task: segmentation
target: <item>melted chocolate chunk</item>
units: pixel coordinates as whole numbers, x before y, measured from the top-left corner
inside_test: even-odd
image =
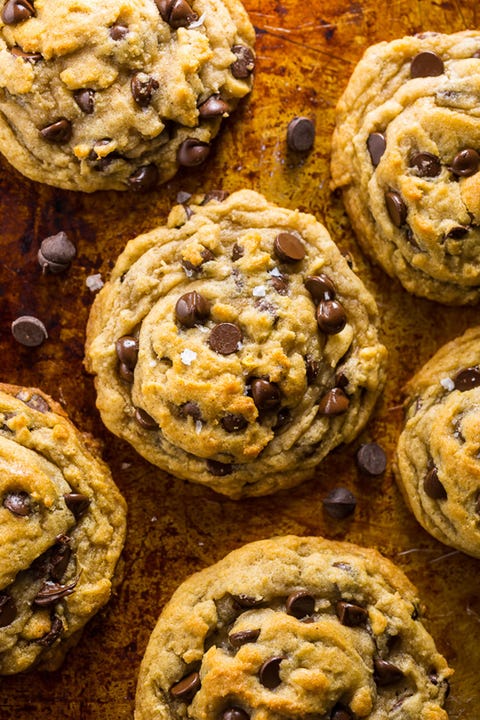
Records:
[[[250,76],[254,70],[255,66],[255,58],[253,52],[249,47],[242,45],[236,45],[231,48],[232,53],[236,55],[236,59],[231,66],[231,71],[234,77],[238,79],[244,79]]]
[[[30,62],[34,64],[44,59],[43,58],[42,54],[38,52],[27,52],[23,50],[20,46],[15,46],[10,49],[11,54],[16,57],[20,57],[26,61]]]
[[[5,25],[12,25],[17,24],[34,16],[35,14],[33,3],[26,0],[7,0],[1,12],[1,17]]]
[[[244,256],[244,248],[236,243],[235,243],[232,248],[232,253],[231,257],[234,262]]]
[[[134,373],[132,369],[128,367],[125,363],[120,363],[118,367],[118,373],[121,379],[126,382],[132,384],[134,381]]]
[[[438,473],[436,467],[432,466],[427,472],[424,479],[423,485],[425,493],[431,498],[437,500],[443,500],[447,498],[447,493],[443,485],[438,478]]]
[[[177,683],[172,686],[169,693],[176,699],[185,702],[190,701],[200,688],[201,684],[199,672],[192,672]]]
[[[275,410],[279,407],[281,400],[280,391],[277,384],[263,378],[256,378],[251,381],[251,394],[256,407],[261,411]]]
[[[40,129],[40,133],[44,139],[52,143],[57,144],[67,143],[71,139],[72,133],[72,126],[70,121],[65,118],[60,118],[60,119]]]
[[[202,416],[201,411],[199,405],[194,401],[188,401],[179,406],[179,410],[181,417],[192,417],[194,421],[202,421]]]
[[[198,110],[200,118],[206,118],[222,116],[228,114],[229,110],[228,104],[222,99],[220,94],[217,93],[212,95],[198,106]]]
[[[380,475],[385,471],[387,462],[386,454],[382,447],[376,443],[368,443],[360,446],[356,454],[356,458],[359,469],[367,474],[375,476]]]
[[[62,634],[64,629],[63,624],[61,620],[58,616],[54,615],[51,621],[51,626],[49,631],[42,637],[34,641],[38,645],[45,647],[51,647]]]
[[[279,409],[277,416],[277,419],[275,423],[272,427],[273,431],[277,432],[290,423],[292,419],[290,410],[286,407]]]
[[[341,600],[336,603],[336,613],[342,625],[349,627],[355,627],[361,625],[365,625],[368,619],[368,612],[362,607],[356,604],[346,601]]]
[[[95,92],[91,89],[82,89],[74,92],[73,95],[75,101],[79,108],[86,114],[92,114],[94,111],[95,102],[94,100],[95,96]]]
[[[281,232],[276,237],[274,241],[274,249],[275,253],[280,260],[287,263],[298,262],[304,259],[306,254],[304,246],[301,240],[294,234],[286,232]]]
[[[235,633],[231,633],[228,637],[231,645],[236,648],[248,643],[256,642],[260,634],[260,629],[252,629],[250,630],[240,631]]]
[[[263,598],[257,598],[244,594],[240,594],[232,596],[236,604],[242,608],[249,609],[260,606],[264,602]]]
[[[336,300],[321,300],[318,305],[316,312],[317,323],[320,330],[326,334],[331,335],[340,333],[344,328],[347,322],[347,318],[346,313],[341,303]]]
[[[311,150],[313,146],[315,137],[315,125],[309,118],[300,116],[294,118],[289,122],[287,130],[287,145],[292,151],[299,152],[306,152]]]
[[[248,426],[248,422],[246,418],[242,415],[227,413],[220,421],[223,428],[226,432],[231,433],[243,430]]]
[[[332,280],[325,274],[323,273],[315,276],[309,276],[306,278],[304,283],[306,288],[312,297],[314,301],[321,302],[319,301],[334,300],[336,293],[335,286]]]
[[[211,349],[221,355],[227,355],[235,353],[239,350],[239,345],[243,339],[243,335],[241,329],[236,325],[232,323],[220,323],[213,328],[209,336],[208,342]]]
[[[270,281],[273,287],[277,293],[283,296],[288,295],[289,285],[289,280],[288,276],[284,274],[278,275],[270,275]]]
[[[446,236],[447,238],[460,239],[464,237],[468,234],[470,228],[467,226],[456,226],[447,232]]]
[[[178,322],[184,327],[191,328],[197,324],[201,324],[209,317],[210,311],[210,304],[206,298],[196,291],[192,291],[184,294],[177,301],[175,308],[175,315]]]
[[[342,414],[347,411],[350,403],[350,400],[343,390],[339,387],[335,387],[327,392],[320,400],[318,407],[318,413],[331,416]]]
[[[65,503],[67,507],[72,513],[77,521],[86,513],[90,505],[90,499],[85,495],[81,493],[76,493],[72,492],[64,495]]]
[[[300,590],[294,592],[289,595],[286,601],[286,612],[299,620],[313,614],[315,610],[315,597],[306,591]]]
[[[110,37],[115,41],[119,41],[123,39],[129,32],[129,27],[121,23],[116,23],[110,27]]]
[[[3,506],[9,510],[13,514],[20,517],[27,517],[33,510],[30,495],[24,491],[9,491],[3,499]]]
[[[137,338],[133,336],[123,336],[116,341],[115,346],[117,356],[121,364],[125,365],[129,370],[133,370],[135,368],[138,358],[139,347]]]
[[[188,138],[178,147],[177,160],[180,165],[186,167],[194,167],[203,163],[207,158],[210,152],[210,146],[208,143],[198,140],[195,138]]]
[[[70,595],[74,592],[77,582],[77,578],[69,584],[65,585],[49,581],[50,580],[45,581],[34,599],[34,604],[42,607],[51,605]]]
[[[17,615],[17,608],[14,600],[11,596],[4,592],[0,592],[0,627],[5,627],[9,625],[16,619]]]
[[[316,360],[309,356],[308,355],[305,359],[306,374],[307,382],[308,386],[309,385],[313,384],[319,373],[321,364],[320,361]]]
[[[353,513],[356,507],[356,498],[347,488],[339,487],[332,490],[323,500],[323,505],[328,515],[333,518],[338,519],[344,519]]]
[[[480,369],[476,367],[470,367],[458,371],[453,378],[453,381],[455,385],[455,389],[462,392],[470,390],[476,387],[480,386]]]
[[[229,475],[233,472],[233,468],[231,464],[216,461],[212,459],[208,459],[206,463],[208,471],[213,475],[221,477]]]
[[[128,177],[128,186],[134,191],[142,192],[150,190],[157,185],[159,178],[159,174],[158,169],[155,164],[148,164],[150,165],[141,166]]]
[[[386,149],[386,139],[383,133],[375,132],[370,134],[367,140],[367,146],[373,166],[377,167]]]
[[[412,59],[410,69],[410,74],[412,78],[426,77],[433,76],[438,76],[444,73],[444,64],[441,58],[435,53],[431,51],[425,51],[418,54]]]
[[[134,416],[136,421],[143,429],[150,430],[158,430],[159,427],[157,422],[145,411],[141,407],[136,407]]]
[[[133,98],[140,107],[148,107],[152,100],[154,93],[159,87],[159,81],[143,72],[137,72],[131,79],[131,90]]]
[[[436,156],[427,152],[417,152],[411,156],[409,161],[410,167],[415,168],[419,177],[435,177],[439,175],[441,171],[441,160]]]
[[[261,684],[268,689],[273,690],[281,683],[280,674],[280,664],[285,658],[282,656],[274,656],[274,657],[267,659],[262,665],[259,670],[259,677]]]
[[[457,153],[452,162],[450,169],[453,174],[459,177],[467,177],[476,174],[479,168],[480,162],[480,156],[478,152],[470,147]]]
[[[49,560],[48,565],[50,577],[55,581],[59,582],[62,578],[66,571],[72,552],[69,546],[70,539],[67,535],[62,535],[57,538],[57,542],[51,549],[49,555]]]
[[[400,194],[393,191],[389,191],[385,193],[385,200],[388,213],[393,223],[396,227],[400,227],[405,223],[407,215],[407,208]]]
[[[374,677],[375,681],[378,686],[387,686],[396,683],[404,677],[402,670],[390,662],[379,658],[374,658]]]
[[[186,0],[154,0],[159,10],[162,19],[169,24],[172,28],[177,29],[180,27],[186,27],[199,18]]]

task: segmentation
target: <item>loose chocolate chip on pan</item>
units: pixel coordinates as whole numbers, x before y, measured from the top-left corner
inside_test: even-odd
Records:
[[[304,246],[301,240],[294,234],[286,232],[281,232],[276,237],[274,241],[274,249],[275,253],[280,260],[287,263],[294,262],[298,262],[304,259],[306,254]]]
[[[438,478],[438,473],[436,467],[432,466],[427,472],[424,479],[423,485],[425,493],[431,498],[437,500],[443,500],[447,498],[447,493],[443,485]]]
[[[231,48],[232,53],[236,56],[236,60],[231,64],[231,71],[234,77],[238,79],[244,79],[250,76],[255,67],[255,60],[253,52],[249,47],[242,45],[236,45]]]
[[[243,336],[241,329],[236,325],[232,323],[218,323],[212,330],[208,338],[208,342],[211,349],[221,355],[228,355],[237,352],[239,349],[239,344],[242,342]]]
[[[393,191],[387,191],[385,194],[385,200],[388,213],[393,223],[396,227],[400,227],[405,223],[407,215],[407,208],[400,194]]]
[[[40,133],[45,140],[57,144],[62,144],[68,142],[72,135],[72,126],[70,121],[65,118],[61,118],[56,121],[40,129]]]
[[[337,334],[343,330],[347,321],[346,313],[341,303],[336,300],[321,300],[318,305],[316,312],[316,317],[318,326],[321,331],[330,335]]]
[[[438,76],[444,73],[444,64],[441,58],[435,53],[431,51],[425,51],[418,54],[412,59],[410,69],[410,74],[412,78],[416,78],[434,76]]]
[[[28,492],[22,491],[10,491],[5,496],[2,504],[6,508],[13,514],[22,517],[28,516],[32,511],[31,498]]]
[[[159,87],[159,82],[154,78],[143,72],[138,72],[132,76],[130,85],[133,98],[140,107],[146,107],[151,103],[154,93]]]
[[[64,495],[64,499],[67,507],[72,513],[77,521],[86,513],[90,505],[90,500],[85,494],[72,492]]]
[[[336,603],[336,613],[342,625],[349,627],[355,627],[361,625],[365,625],[368,619],[368,612],[362,607],[356,604],[346,601],[341,600]]]
[[[245,644],[250,643],[256,642],[260,634],[260,629],[252,629],[250,630],[241,631],[234,633],[232,633],[228,636],[230,644],[234,647],[239,647]]]
[[[306,278],[304,283],[307,290],[315,301],[328,300],[334,300],[336,292],[334,282],[324,273],[320,274],[315,276],[309,276]]]
[[[231,464],[222,462],[216,461],[212,459],[208,459],[206,463],[208,471],[215,476],[221,477],[229,475],[233,472],[233,468]]]
[[[386,140],[385,135],[379,132],[375,132],[370,134],[367,140],[367,146],[373,166],[377,167],[386,149]]]
[[[199,690],[201,685],[200,676],[198,672],[193,672],[184,677],[177,683],[172,686],[169,693],[176,699],[186,702],[192,699],[193,697]]]
[[[462,392],[470,390],[476,387],[480,386],[480,369],[476,367],[470,367],[458,371],[453,378],[455,389]]]
[[[128,186],[134,191],[142,192],[150,190],[157,185],[159,178],[159,174],[158,169],[155,164],[151,164],[147,165],[141,166],[128,177]]]
[[[184,327],[191,328],[198,324],[203,323],[208,317],[210,313],[210,304],[206,298],[195,290],[184,294],[177,301],[175,308],[175,315],[178,322]]]
[[[347,411],[350,403],[348,396],[345,393],[340,387],[334,387],[325,394],[320,400],[318,408],[318,413],[331,416],[342,414]]]
[[[226,432],[231,433],[243,430],[247,427],[248,423],[247,419],[242,415],[235,414],[231,413],[227,413],[220,421],[223,428]]]
[[[262,665],[259,670],[259,678],[262,685],[271,690],[275,689],[281,683],[280,672],[280,664],[285,658],[282,656],[274,656],[274,657],[267,659]]]
[[[128,369],[133,370],[137,363],[139,347],[137,338],[129,335],[125,335],[116,340],[115,347],[117,356],[120,362],[125,365]]]
[[[354,512],[356,505],[356,498],[347,488],[339,487],[332,490],[323,500],[323,505],[328,515],[333,518],[338,519],[344,519]]]
[[[110,36],[114,41],[118,41],[123,39],[129,32],[129,27],[121,23],[116,23],[110,27]]]
[[[466,177],[474,175],[478,171],[480,163],[480,156],[478,152],[472,148],[467,148],[457,153],[454,157],[450,168],[453,174],[459,177]]]
[[[375,681],[378,686],[387,686],[396,683],[404,677],[402,670],[392,663],[388,661],[378,658],[374,658],[374,677]]]
[[[355,718],[354,714],[350,710],[349,708],[339,703],[337,703],[332,710],[330,717],[330,720],[354,720]]]
[[[250,720],[249,714],[242,709],[238,707],[232,707],[225,710],[221,715],[221,720]]]
[[[23,50],[20,46],[14,46],[10,49],[10,53],[15,57],[20,57],[26,61],[30,62],[34,64],[44,59],[40,52],[27,52]]]
[[[94,112],[95,100],[95,92],[91,89],[81,89],[74,92],[73,96],[76,103],[82,112],[86,114],[91,114]]]
[[[315,599],[313,595],[303,590],[293,592],[289,595],[286,601],[286,613],[298,619],[301,619],[306,617],[312,615],[315,610]]]
[[[256,407],[261,411],[275,410],[279,407],[281,399],[279,388],[277,384],[263,378],[256,378],[251,381],[251,394]]]
[[[290,149],[297,152],[306,152],[312,149],[315,137],[315,127],[313,121],[306,117],[299,116],[292,119],[289,123],[287,129],[287,144]]]
[[[56,615],[54,615],[51,621],[51,626],[49,631],[45,635],[38,639],[33,642],[38,645],[45,647],[51,647],[54,643],[62,634],[64,629],[63,624],[60,618]]]
[[[185,27],[189,25],[193,22],[198,19],[198,15],[193,10],[186,0],[154,0],[159,10],[162,19],[169,24],[172,28],[177,29],[180,27]]]
[[[35,10],[32,2],[25,0],[7,0],[2,10],[1,17],[3,21],[6,25],[13,25],[19,23],[32,17],[35,15]]]
[[[13,336],[17,342],[27,347],[35,347],[41,345],[48,337],[47,331],[43,322],[34,316],[25,315],[17,318],[12,322],[11,327]]]
[[[436,156],[427,152],[416,152],[410,158],[409,163],[410,167],[415,168],[419,177],[435,177],[439,175],[441,171],[441,160]]]
[[[203,118],[222,116],[229,113],[229,105],[221,98],[220,94],[213,94],[208,99],[201,103],[198,107],[199,116]]]
[[[356,454],[356,458],[359,469],[367,474],[375,476],[381,474],[385,471],[387,462],[386,454],[382,447],[376,443],[367,443],[361,445]]]
[[[188,138],[178,147],[177,158],[180,165],[186,167],[194,167],[203,163],[209,155],[210,149],[210,145],[207,143],[194,138]]]
[[[5,627],[11,624],[15,619],[17,615],[17,610],[16,605],[14,600],[11,596],[4,592],[0,592],[0,627]]]
[[[67,235],[63,230],[56,234],[43,239],[37,256],[38,261],[44,273],[48,270],[55,275],[66,270],[76,255],[76,250],[75,246],[69,239]]]
[[[136,421],[143,429],[148,430],[158,430],[158,423],[145,411],[141,407],[136,407],[134,417]]]

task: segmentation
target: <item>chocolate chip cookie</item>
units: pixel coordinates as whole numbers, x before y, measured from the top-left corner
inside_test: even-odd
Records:
[[[438,540],[480,559],[480,458],[479,449],[480,427],[480,327],[475,327],[442,347],[421,369],[407,385],[406,420],[397,447],[397,478],[407,502],[420,524]]]
[[[124,542],[126,508],[105,464],[96,457],[97,452],[91,441],[76,430],[57,403],[39,390],[0,384],[0,674],[11,674],[35,667],[51,671],[59,666],[69,648],[76,643],[86,622],[106,603],[111,594],[113,574]]]
[[[75,0],[1,0],[0,19],[0,150],[15,168],[33,180],[63,188],[90,192],[101,189],[143,191],[169,179],[180,166],[194,167],[205,161],[223,118],[229,115],[240,99],[251,90],[254,66],[254,31],[240,0],[129,0],[128,4],[112,0],[79,3]]]
[[[451,671],[422,623],[416,590],[401,571],[375,550],[319,538],[286,536],[252,543],[234,551],[216,564],[190,577],[180,586],[162,612],[151,637],[142,662],[137,689],[135,720],[188,717],[193,719],[218,718],[225,720],[323,718],[346,720],[365,718],[372,720],[447,720],[447,714],[442,708]]]
[[[86,368],[96,374],[97,404],[107,428],[130,443],[151,462],[178,477],[201,483],[232,497],[265,494],[294,485],[313,474],[315,465],[335,446],[353,439],[368,419],[384,380],[385,350],[376,333],[377,309],[374,301],[320,223],[313,216],[277,207],[256,192],[243,190],[224,198],[224,194],[193,198],[191,204],[174,206],[166,225],[130,241],[107,282],[95,299],[87,327]]]
[[[480,299],[480,121],[477,111],[480,88],[480,31],[468,31],[449,35],[429,32],[375,45],[368,50],[358,64],[338,105],[336,130],[333,137],[332,168],[333,188],[342,188],[345,205],[359,242],[367,253],[411,293],[447,304],[472,304]]]

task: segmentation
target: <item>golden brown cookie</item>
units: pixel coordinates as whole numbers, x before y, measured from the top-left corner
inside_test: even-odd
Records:
[[[332,448],[352,440],[368,420],[383,383],[386,350],[378,340],[376,303],[347,263],[325,229],[313,216],[275,206],[254,191],[242,190],[224,199],[201,197],[202,203],[174,207],[166,225],[130,241],[93,305],[87,329],[86,362],[88,370],[96,374],[97,404],[107,428],[133,445],[146,459],[176,476],[207,485],[231,497],[266,494],[296,484],[313,474],[315,467]]]
[[[429,533],[442,542],[480,559],[480,327],[475,327],[442,347],[407,384],[406,421],[397,446],[397,479],[408,503],[418,521]]]
[[[104,0],[100,3],[95,0],[1,0],[0,23],[0,150],[15,168],[33,180],[63,188],[90,192],[98,189],[147,190],[170,178],[180,166],[195,167],[207,159],[212,138],[218,133],[220,123],[252,88],[254,30],[240,0]]]
[[[137,687],[135,720],[164,720],[189,717],[193,720],[283,720],[313,717],[334,720],[447,720],[443,705],[451,672],[421,621],[416,590],[400,570],[374,550],[319,538],[290,536],[255,542],[236,550],[216,564],[190,577],[180,586],[162,612],[148,644],[141,668]]]
[[[51,671],[59,666],[69,648],[76,643],[86,622],[107,602],[111,594],[113,574],[124,542],[126,507],[106,465],[99,459],[94,445],[72,425],[59,405],[39,390],[0,384],[0,675],[24,671],[34,666]]]
[[[478,100],[480,89],[480,32],[472,30],[449,35],[429,32],[378,44],[368,49],[358,64],[338,105],[331,164],[333,187],[342,189],[346,208],[359,242],[365,251],[393,277],[397,277],[407,290],[417,295],[448,304],[471,304],[480,300],[480,118],[478,114]]]

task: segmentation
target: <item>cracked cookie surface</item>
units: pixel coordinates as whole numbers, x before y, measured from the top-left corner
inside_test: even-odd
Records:
[[[450,35],[428,32],[371,46],[359,62],[337,107],[337,123],[333,138],[331,171],[333,187],[342,189],[346,208],[360,245],[391,277],[397,277],[409,292],[447,304],[472,304],[480,300],[480,172],[480,118],[478,114],[480,55],[480,31],[467,31]]]
[[[315,466],[333,447],[352,440],[367,421],[383,384],[386,352],[377,335],[377,305],[322,226],[313,216],[277,207],[253,191],[241,190],[228,197],[202,198],[203,204],[179,205],[172,209],[167,225],[131,240],[118,260],[110,278],[94,301],[87,328],[86,368],[96,374],[97,404],[107,428],[131,443],[146,459],[176,476],[205,484],[231,497],[266,494],[296,484],[313,474]]]
[[[124,542],[126,506],[106,466],[97,456],[97,451],[90,440],[74,428],[59,405],[39,390],[1,384],[0,392],[0,674],[11,674],[35,667],[52,671],[59,666],[69,648],[76,643],[85,624],[110,598],[114,571]]]
[[[441,348],[407,384],[406,419],[397,447],[396,475],[407,502],[421,525],[438,540],[480,559],[480,467],[479,448],[480,426],[480,327],[474,327]]]
[[[212,138],[218,133],[222,118],[228,116],[241,98],[251,91],[254,65],[254,31],[240,0],[110,0],[100,3],[89,0],[3,0],[0,11],[0,150],[15,168],[33,180],[63,188],[90,192],[101,189],[145,191],[170,178],[180,166],[193,167],[207,159]]]
[[[234,551],[216,564],[190,577],[180,586],[162,612],[149,641],[141,667],[137,689],[135,720],[152,720],[189,717],[195,720],[260,720],[312,717],[334,720],[352,720],[356,718],[408,720],[446,720],[447,714],[442,708],[451,672],[421,621],[416,590],[400,570],[374,550],[319,538],[286,536],[252,543]]]

